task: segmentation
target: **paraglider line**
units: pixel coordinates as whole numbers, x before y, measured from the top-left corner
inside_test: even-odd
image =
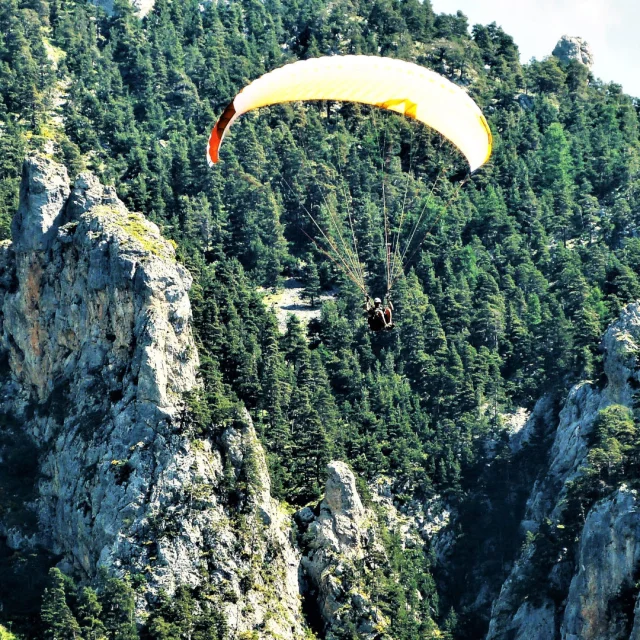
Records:
[[[394,273],[394,278],[391,285],[393,286],[402,273],[403,266],[405,265],[405,257],[411,245],[422,220],[427,207],[435,191],[436,187],[444,172],[444,167],[442,167],[426,199],[423,207],[416,223],[413,228],[408,241],[403,252],[399,263],[400,273]]]
[[[386,131],[385,129],[381,151],[381,174],[383,208],[384,229],[385,251],[385,265],[387,285],[387,293],[390,289],[390,279],[391,277],[389,259],[389,230],[386,203],[386,189],[385,184],[386,180],[385,172],[386,160],[385,156],[386,150]],[[374,124],[376,120],[374,112]],[[379,133],[378,135],[378,142],[379,140]]]
[[[397,261],[399,254],[400,237],[406,210],[406,205],[409,183],[410,176],[413,164],[414,154],[414,136],[415,132],[413,128],[411,128],[410,153],[410,162],[406,180],[401,216],[395,238],[395,246],[393,250],[393,255],[391,269],[392,279],[388,283],[387,295],[389,294],[393,285],[395,276],[397,269]]]
[[[356,273],[359,278],[362,278],[359,271],[360,261],[353,254],[350,248],[344,238],[339,225],[337,215],[334,215],[321,187],[320,191],[325,204],[342,245],[345,254],[349,260],[352,270]],[[364,287],[364,282],[362,279],[362,283]],[[357,253],[357,245],[355,249]]]
[[[357,254],[357,245],[355,245],[355,256],[342,235],[338,221],[337,211],[335,217],[329,204],[321,187],[319,186],[320,192],[335,229],[344,249],[344,254],[349,262],[350,272],[356,277],[359,288],[366,292],[366,287],[364,279],[364,274],[361,270],[361,266],[359,258]],[[329,240],[312,215],[303,203],[301,203],[307,214],[321,231],[328,243]],[[342,255],[334,245],[330,243],[333,249],[341,261],[345,262]],[[304,169],[309,169],[306,153],[302,164]],[[288,189],[295,195],[295,193],[287,182]]]
[[[330,239],[309,211],[304,203],[301,202],[302,208],[306,213],[318,229],[328,244],[333,250],[342,263],[343,265],[343,270],[358,287],[366,293],[366,288],[359,282],[357,278],[351,270],[342,256]],[[291,187],[285,179],[281,178],[283,182],[289,189],[293,193],[295,193]]]
[[[316,239],[311,236],[301,227],[298,227],[306,237],[313,242],[317,249],[324,255],[328,258],[361,290],[366,296],[366,290],[350,273],[345,270],[343,266],[338,263],[333,256],[320,245]]]
[[[343,166],[340,161],[340,157],[337,148],[336,150],[336,156],[340,177],[340,187],[346,205],[355,253],[356,263],[359,269],[359,275],[366,291],[364,269],[359,254],[357,240],[354,227],[351,209],[351,194],[345,187],[343,175]]]
[[[418,244],[407,260],[405,264],[409,264],[426,238],[427,237],[443,215],[458,196],[462,188],[470,179],[472,175],[467,175],[456,187],[454,193],[446,203],[427,230],[422,241]]]

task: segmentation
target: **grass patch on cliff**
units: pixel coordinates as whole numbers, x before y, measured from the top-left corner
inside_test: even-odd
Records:
[[[149,222],[145,219],[143,215],[138,213],[129,213],[125,215],[119,210],[115,208],[102,205],[95,209],[95,213],[100,216],[109,219],[124,231],[146,251],[158,257],[168,260],[175,261],[175,256],[169,247],[173,245],[174,249],[176,244],[157,235],[156,235]]]
[[[173,258],[169,252],[165,242],[152,237],[146,223],[146,221],[141,215],[135,214],[129,214],[124,223],[119,223],[119,226],[141,244],[146,251],[150,252],[159,257],[166,258]]]

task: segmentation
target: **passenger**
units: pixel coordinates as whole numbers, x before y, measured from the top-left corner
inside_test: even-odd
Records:
[[[367,314],[367,320],[371,331],[378,332],[384,330],[390,330],[394,328],[392,317],[393,306],[390,299],[387,296],[387,303],[385,307],[382,306],[382,301],[379,297],[374,299],[372,305],[371,298],[367,295],[365,299],[364,308]]]

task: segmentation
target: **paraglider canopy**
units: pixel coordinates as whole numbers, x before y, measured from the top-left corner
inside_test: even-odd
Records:
[[[212,130],[208,145],[207,158],[210,165],[218,162],[220,145],[228,128],[237,117],[256,108],[293,101],[326,100],[357,102],[387,109],[417,120],[436,130],[453,143],[466,158],[472,172],[487,162],[491,154],[492,140],[490,129],[479,107],[463,89],[436,73],[413,63],[397,59],[369,56],[328,56],[291,63],[264,75],[245,87],[228,106]]]
[[[478,106],[462,88],[436,73],[413,63],[391,58],[349,55],[323,57],[291,63],[264,75],[245,87],[226,108],[211,132],[207,150],[207,158],[210,166],[218,162],[221,143],[226,132],[235,119],[246,112],[265,106],[297,101],[333,101],[362,103],[394,112],[419,121],[447,138],[467,160],[469,169],[458,182],[453,196],[431,223],[425,234],[419,233],[428,204],[444,169],[440,173],[419,212],[413,219],[410,232],[404,236],[403,227],[409,181],[408,174],[399,219],[390,220],[387,208],[383,163],[382,170],[382,212],[384,220],[384,243],[387,289],[387,296],[435,224],[472,173],[488,161],[492,150],[492,136],[487,122]],[[351,239],[341,231],[344,225],[336,211],[327,210],[331,228],[324,229],[304,203],[300,203],[322,238],[322,243],[303,231],[330,260],[368,297],[366,280],[367,271],[359,256],[355,218],[347,203],[347,212]],[[389,318],[382,323],[386,329],[393,326],[389,309]],[[291,189],[283,176],[282,183]]]

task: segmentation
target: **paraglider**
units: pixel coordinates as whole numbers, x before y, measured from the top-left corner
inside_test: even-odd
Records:
[[[479,107],[463,89],[437,73],[413,63],[397,59],[372,56],[351,55],[347,56],[330,56],[294,62],[265,74],[242,89],[224,111],[213,128],[207,146],[207,159],[211,167],[219,161],[221,144],[230,127],[239,116],[260,107],[298,101],[336,101],[361,103],[392,111],[423,123],[449,140],[465,158],[468,165],[467,177],[488,161],[492,150],[492,136],[487,122]],[[311,214],[307,211],[326,244],[326,249],[321,249],[360,289],[366,297],[365,306],[371,328],[387,329],[394,326],[391,320],[392,306],[371,305],[365,281],[365,270],[359,258],[355,234],[352,247],[344,246],[342,251]],[[391,237],[385,208],[385,225],[387,298],[394,283],[404,270],[404,260],[422,219],[421,213],[402,252],[400,245],[400,234],[404,213],[400,221],[395,240]],[[349,220],[353,233],[353,220]]]
[[[388,331],[393,329],[394,325],[392,319],[393,304],[387,296],[386,306],[382,307],[382,300],[379,298],[375,298],[372,305],[370,296],[366,295],[364,307],[367,317],[368,324],[371,331],[378,332],[384,330]]]

